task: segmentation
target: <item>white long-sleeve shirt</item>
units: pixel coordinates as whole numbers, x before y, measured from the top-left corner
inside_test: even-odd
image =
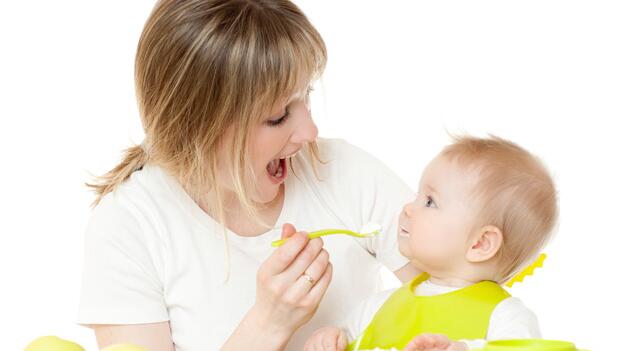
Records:
[[[467,344],[470,349],[483,348],[487,341],[510,339],[540,338],[541,336],[537,319],[534,313],[525,306],[519,298],[509,297],[500,302],[494,309],[490,318],[486,339],[466,340],[460,340]],[[350,342],[356,339],[365,329],[372,320],[376,313],[383,304],[397,289],[392,289],[375,294],[361,302],[345,320],[342,326],[345,331]],[[428,280],[417,286],[414,293],[419,296],[431,296],[448,293],[460,288],[435,284]]]

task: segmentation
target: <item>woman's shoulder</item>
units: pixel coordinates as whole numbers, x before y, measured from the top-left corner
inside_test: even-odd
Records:
[[[305,152],[297,160],[294,167],[297,175],[302,173],[307,182],[316,187],[328,188],[330,193],[342,193],[348,191],[358,194],[374,191],[381,184],[385,184],[391,193],[392,184],[396,184],[395,188],[402,192],[408,189],[403,182],[385,163],[361,148],[342,139],[331,139],[319,138],[317,142],[318,148],[318,158],[314,157],[313,153]]]
[[[332,159],[349,159],[354,157],[359,158],[372,158],[372,156],[361,148],[343,139],[335,138],[318,138],[317,143],[319,148],[320,156]]]
[[[160,175],[161,170],[151,166],[134,172],[115,189],[102,197],[99,202],[91,211],[90,215],[88,233],[101,233],[106,232],[108,236],[124,231],[139,232],[143,233],[156,232],[161,220],[160,213],[168,213],[162,209],[164,205],[172,203],[171,195],[167,191]]]
[[[362,176],[363,170],[367,174],[387,173],[389,170],[383,162],[362,148],[343,139],[324,139],[318,139],[317,143],[319,151],[319,156],[322,166],[328,172],[338,172],[343,176],[351,175]]]
[[[115,189],[111,192],[102,197],[102,202],[108,201],[109,206],[126,206],[144,208],[154,206],[165,203],[166,198],[170,198],[174,195],[172,191],[169,178],[164,169],[157,165],[148,164],[135,171]]]

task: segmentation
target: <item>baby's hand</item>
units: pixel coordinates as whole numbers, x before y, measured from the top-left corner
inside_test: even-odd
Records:
[[[468,351],[468,346],[464,343],[451,341],[447,336],[439,334],[420,334],[411,340],[404,349],[404,351]]]
[[[346,335],[342,329],[335,327],[324,327],[314,332],[310,338],[309,337],[304,346],[304,351],[343,351],[347,346],[347,339]]]

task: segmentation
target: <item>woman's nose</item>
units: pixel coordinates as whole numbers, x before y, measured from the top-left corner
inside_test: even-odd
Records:
[[[304,113],[307,115],[301,117],[301,123],[297,126],[292,135],[291,140],[293,143],[300,144],[304,144],[316,140],[318,133],[318,129],[313,120],[309,112],[307,111]]]

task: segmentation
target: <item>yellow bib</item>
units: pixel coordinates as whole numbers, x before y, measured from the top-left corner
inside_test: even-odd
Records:
[[[449,293],[431,296],[415,296],[414,288],[429,278],[428,274],[422,273],[411,281],[405,284],[391,295],[378,311],[361,336],[349,345],[347,351],[380,348],[393,348],[403,349],[411,339],[422,333],[446,334],[451,340],[468,339],[485,339],[491,314],[497,304],[511,295],[501,287],[492,281],[483,281]]]

